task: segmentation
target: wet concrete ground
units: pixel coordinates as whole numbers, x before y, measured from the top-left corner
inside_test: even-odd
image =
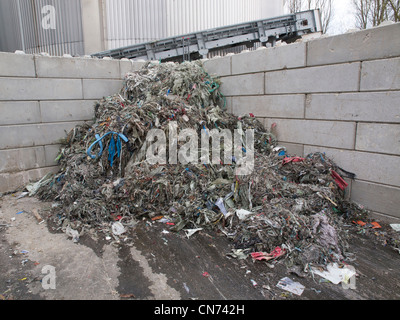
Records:
[[[85,233],[76,244],[65,233],[54,229],[48,222],[38,223],[31,210],[36,209],[44,216],[51,204],[40,202],[33,198],[17,199],[10,195],[0,198],[0,299],[29,300],[233,300],[400,300],[400,254],[362,235],[351,243],[350,251],[355,253],[356,260],[350,264],[356,268],[355,289],[351,289],[323,281],[321,277],[301,277],[289,273],[283,263],[278,264],[272,269],[262,262],[253,263],[252,259],[238,260],[226,257],[226,253],[230,252],[230,244],[227,238],[212,231],[199,231],[188,239],[184,233],[171,233],[165,224],[142,221],[126,235],[127,239],[117,244],[105,239],[105,235]],[[300,297],[275,286],[282,277],[288,277],[306,287]],[[55,284],[55,288],[47,288],[46,284]],[[52,273],[44,266],[50,266]]]

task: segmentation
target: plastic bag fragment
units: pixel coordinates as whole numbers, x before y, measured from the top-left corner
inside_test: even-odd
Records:
[[[280,279],[277,285],[278,288],[282,289],[297,295],[300,296],[301,296],[305,288],[305,286],[304,286],[298,282],[294,282],[294,281],[287,277],[283,277],[285,278]]]
[[[124,226],[123,227],[122,223],[118,222],[114,222],[112,225],[112,230],[113,234],[117,236],[121,235],[126,232],[126,230]]]

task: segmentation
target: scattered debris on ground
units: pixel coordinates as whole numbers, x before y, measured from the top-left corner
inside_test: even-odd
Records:
[[[106,239],[115,239],[125,235],[126,231],[136,226],[139,219],[147,219],[153,223],[164,223],[170,232],[183,230],[188,238],[199,231],[214,228],[232,241],[232,248],[227,248],[227,257],[234,259],[252,259],[258,263],[263,263],[272,268],[277,261],[284,261],[288,268],[303,273],[317,267],[325,268],[333,263],[351,263],[353,255],[348,249],[353,230],[362,233],[370,232],[379,233],[383,243],[399,250],[399,237],[395,229],[382,231],[379,224],[373,224],[367,217],[367,211],[360,206],[346,200],[346,182],[343,178],[355,178],[353,174],[339,167],[323,153],[312,153],[303,158],[288,154],[284,148],[279,146],[273,128],[267,130],[251,113],[238,117],[225,111],[225,100],[219,89],[220,81],[205,72],[200,61],[196,62],[148,64],[139,71],[128,75],[121,91],[98,102],[95,107],[95,122],[77,126],[68,133],[58,157],[60,171],[56,174],[49,174],[26,188],[30,196],[57,203],[53,209],[53,219],[75,242],[88,228],[104,233]],[[152,164],[145,159],[149,144],[147,137],[152,128],[164,133],[167,146],[175,146],[178,151],[184,150],[187,141],[170,139],[173,130],[195,129],[199,137],[208,137],[212,130],[238,132],[242,143],[240,152],[244,159],[251,146],[246,144],[246,130],[254,129],[254,170],[246,175],[237,175],[235,170],[242,164],[235,156],[220,159],[219,163],[203,163],[204,150],[198,147],[199,162]],[[301,294],[302,286],[283,279],[280,285]],[[163,149],[158,149],[158,155],[170,159],[177,156],[170,148],[163,153]],[[232,147],[223,140],[222,152]]]

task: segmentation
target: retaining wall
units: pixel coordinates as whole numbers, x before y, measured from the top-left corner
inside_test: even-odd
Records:
[[[221,88],[227,99],[228,109],[236,115],[254,113],[268,128],[276,122],[278,139],[290,153],[303,156],[316,151],[324,152],[343,168],[356,174],[357,178],[349,183],[348,194],[353,200],[386,217],[400,217],[400,23],[363,31],[229,56],[205,61],[205,70],[222,78]],[[116,93],[121,87],[124,74],[129,71],[138,69],[143,64],[125,61],[51,57],[0,53],[0,192],[10,191],[33,180],[38,179],[48,172],[57,170],[54,161],[58,151],[58,140],[65,137],[65,133],[79,122],[92,120],[94,101],[108,95]]]
[[[400,24],[393,24],[362,31],[259,50],[211,60],[204,62],[208,71],[222,76],[222,91],[227,97],[229,110],[238,116],[248,113],[252,113],[263,121],[267,129],[275,122],[280,144],[284,145],[290,153],[304,156],[313,152],[324,152],[343,168],[356,174],[357,178],[349,183],[348,193],[352,200],[364,205],[374,212],[400,218]]]
[[[140,68],[144,63],[120,60],[104,60],[85,58],[50,57],[46,56],[5,53],[0,53],[0,192],[12,191],[30,181],[39,179],[48,172],[57,171],[55,160],[59,150],[58,140],[65,137],[67,132],[77,124],[86,121],[92,121],[94,114],[94,107],[95,101],[103,97],[118,92],[122,87],[122,81],[126,72]]]

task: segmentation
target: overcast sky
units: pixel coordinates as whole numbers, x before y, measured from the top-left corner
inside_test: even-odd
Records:
[[[334,8],[334,14],[332,22],[330,27],[327,33],[330,34],[336,34],[345,33],[347,30],[356,28],[355,27],[354,8],[351,0],[333,0]]]

